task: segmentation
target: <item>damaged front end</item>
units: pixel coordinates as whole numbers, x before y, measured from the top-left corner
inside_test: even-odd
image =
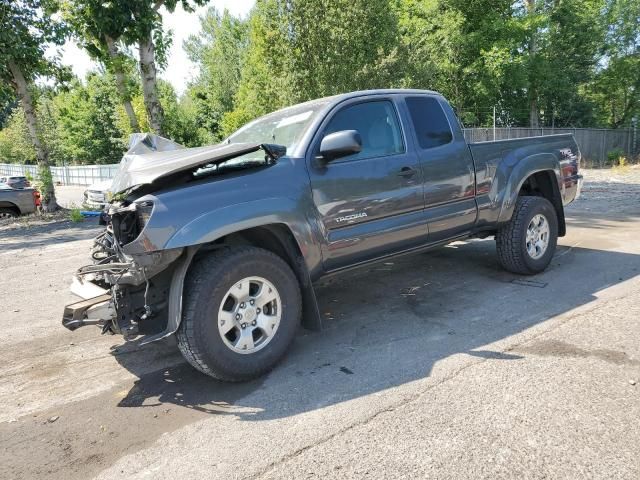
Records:
[[[146,343],[169,336],[177,330],[181,321],[182,292],[186,272],[199,246],[166,249],[150,240],[144,233],[154,211],[154,196],[148,194],[169,186],[198,181],[204,176],[217,173],[220,165],[235,158],[262,150],[264,154],[262,166],[269,166],[286,153],[286,147],[271,144],[245,143],[240,144],[226,143],[213,146],[188,149],[151,134],[134,136],[111,185],[111,191],[117,195],[102,218],[108,226],[95,240],[91,252],[93,264],[80,268],[74,277],[71,290],[82,299],[65,307],[62,324],[71,331],[86,325],[98,325],[104,333],[121,334],[127,339]],[[256,168],[255,161],[245,168]],[[158,229],[167,233],[167,226]]]
[[[171,335],[179,325],[182,289],[185,273],[195,251],[194,247],[148,252],[136,245],[153,208],[150,202],[132,202],[127,205],[117,203],[111,206],[108,213],[110,221],[105,230],[95,238],[91,253],[93,263],[80,268],[74,277],[71,287],[72,292],[83,300],[65,306],[62,323],[69,331],[88,325],[97,325],[102,329],[102,333],[121,334],[128,340],[137,340],[141,343],[147,343]]]

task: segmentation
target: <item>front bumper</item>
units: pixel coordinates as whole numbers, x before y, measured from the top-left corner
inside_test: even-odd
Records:
[[[107,326],[115,317],[116,313],[112,300],[111,292],[98,286],[91,282],[78,276],[74,276],[71,287],[71,291],[83,300],[66,305],[64,309],[62,323],[64,327],[72,331],[83,326],[90,325],[97,325],[103,327]]]
[[[72,280],[71,291],[81,299],[65,306],[61,325],[71,331],[87,325],[96,325],[102,328],[103,333],[122,334],[126,340],[142,344],[161,339],[173,334],[178,328],[181,316],[182,290],[187,268],[198,247],[172,249],[129,255],[116,246],[110,227],[96,238],[92,252],[94,263],[80,268]]]
[[[100,192],[96,192],[86,191],[84,194],[84,204],[90,207],[95,207],[104,208],[108,203],[107,197],[104,193]]]

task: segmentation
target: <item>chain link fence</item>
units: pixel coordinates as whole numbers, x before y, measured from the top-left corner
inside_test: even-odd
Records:
[[[90,185],[100,181],[112,179],[118,168],[118,164],[110,165],[91,165],[77,166],[51,167],[53,179],[56,184],[67,185]],[[29,176],[34,179],[38,178],[37,166],[31,165],[9,164],[0,164],[0,177],[9,176]]]

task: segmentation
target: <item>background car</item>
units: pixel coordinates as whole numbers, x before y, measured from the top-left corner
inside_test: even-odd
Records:
[[[39,201],[39,193],[34,189],[29,187],[21,188],[13,188],[4,183],[0,183],[0,220],[2,220],[34,212]]]
[[[103,208],[108,203],[110,194],[108,193],[112,183],[112,179],[103,181],[97,182],[89,186],[84,192],[84,199],[83,204],[89,207]]]
[[[12,188],[20,189],[30,187],[31,185],[27,178],[24,176],[7,176],[0,178],[0,184],[4,184]]]

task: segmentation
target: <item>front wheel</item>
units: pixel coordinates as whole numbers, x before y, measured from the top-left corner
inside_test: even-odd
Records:
[[[543,197],[529,196],[520,196],[517,201],[511,220],[497,231],[496,240],[498,258],[503,268],[513,273],[529,275],[541,272],[548,266],[556,249],[558,233],[558,223],[556,211],[551,203]]]
[[[178,345],[185,359],[198,370],[215,378],[226,381],[242,381],[257,377],[269,371],[282,357],[293,340],[300,322],[301,310],[301,295],[296,276],[287,263],[280,257],[266,250],[254,247],[229,247],[205,257],[195,259],[186,279],[184,291],[184,310],[182,322],[177,332]]]

